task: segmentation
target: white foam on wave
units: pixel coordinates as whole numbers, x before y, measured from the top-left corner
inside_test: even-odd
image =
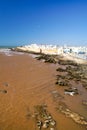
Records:
[[[0,53],[5,54],[7,56],[19,55],[23,55],[25,53],[19,52],[11,51],[11,49],[0,49]]]

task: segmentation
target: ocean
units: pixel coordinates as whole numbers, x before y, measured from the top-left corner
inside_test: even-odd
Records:
[[[0,49],[8,49],[18,47],[16,46],[2,46],[4,45],[0,46]]]
[[[5,54],[6,56],[10,56],[17,55],[19,54],[20,55],[25,53],[19,52],[11,51],[11,48],[16,48],[18,46],[0,46],[0,53]]]

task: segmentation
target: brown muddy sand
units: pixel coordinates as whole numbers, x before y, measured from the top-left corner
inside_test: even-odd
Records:
[[[58,104],[59,102],[63,102],[67,105],[69,109],[79,114],[85,118],[86,120],[87,118],[87,107],[86,102],[84,106],[82,102],[83,101],[87,102],[86,101],[87,97],[87,92],[84,87],[83,88],[79,82],[77,86],[72,80],[72,84],[79,88],[78,89],[78,90],[80,94],[73,96],[65,95],[62,87],[58,87],[55,85],[56,79],[56,75],[59,73],[55,70],[59,67],[58,66],[57,64],[51,64],[42,62],[35,59],[30,55],[26,54],[20,55],[15,54],[12,56],[7,56],[3,54],[0,54],[0,106],[0,130],[39,130],[38,123],[40,124],[40,120],[44,125],[44,122],[51,116],[52,120],[48,122],[51,124],[46,128],[45,129],[41,123],[41,130],[86,130],[86,126],[76,123],[70,118],[68,118],[57,109],[58,108]],[[46,107],[45,109],[41,109],[44,104]]]

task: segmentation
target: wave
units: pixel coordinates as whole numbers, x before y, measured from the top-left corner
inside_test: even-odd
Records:
[[[25,54],[21,52],[14,52],[10,50],[12,49],[6,48],[0,48],[0,53],[5,54],[7,56],[20,55]]]

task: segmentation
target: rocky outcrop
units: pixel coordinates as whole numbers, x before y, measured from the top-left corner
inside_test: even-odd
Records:
[[[70,65],[77,66],[77,63],[71,60],[61,60],[61,59],[57,62],[61,65]]]
[[[45,129],[49,128],[51,130],[55,130],[56,128],[56,122],[53,118],[51,114],[47,111],[47,106],[45,105],[37,105],[36,107],[35,105],[35,110],[34,115],[36,120],[36,124],[38,128],[39,130],[40,128],[40,130],[44,128]]]
[[[44,60],[45,63],[48,63],[46,62],[50,63],[54,63],[54,64],[58,63],[58,57],[55,55],[42,54],[38,57],[35,57],[39,60]]]
[[[66,81],[62,79],[59,80],[55,83],[58,84],[60,86],[67,86],[68,85],[67,81]]]

